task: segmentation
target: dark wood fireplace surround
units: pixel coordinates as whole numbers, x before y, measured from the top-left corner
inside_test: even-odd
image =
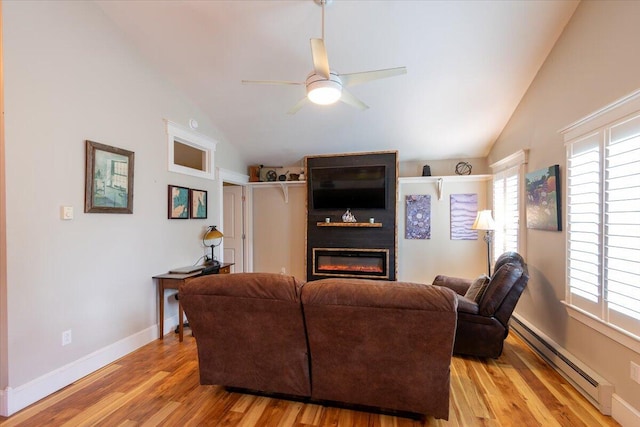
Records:
[[[354,223],[342,223],[342,216],[348,207],[332,210],[314,210],[310,204],[312,187],[307,184],[307,246],[306,250],[307,280],[311,281],[331,277],[345,277],[396,280],[397,268],[396,250],[397,244],[396,201],[397,197],[397,151],[318,156],[310,156],[305,158],[306,174],[310,178],[310,168],[319,167],[384,165],[386,169],[386,209],[350,209],[358,221]],[[330,218],[330,222],[326,223],[325,218]]]

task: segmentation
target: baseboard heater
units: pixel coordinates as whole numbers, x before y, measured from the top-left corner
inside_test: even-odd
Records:
[[[612,407],[612,395],[615,388],[603,378],[585,365],[572,355],[527,322],[514,315],[511,319],[511,328],[560,374],[569,382],[604,415],[611,415]]]

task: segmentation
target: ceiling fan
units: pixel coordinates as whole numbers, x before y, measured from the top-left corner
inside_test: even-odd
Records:
[[[313,64],[313,70],[303,82],[289,81],[254,80],[242,80],[242,84],[306,85],[307,95],[289,110],[287,114],[294,114],[309,102],[322,105],[328,105],[340,101],[361,110],[367,110],[368,106],[349,92],[345,88],[368,82],[374,80],[406,74],[406,67],[401,67],[344,74],[340,74],[330,69],[328,58],[324,42],[324,11],[325,5],[330,4],[333,0],[314,0],[314,2],[322,7],[322,38],[310,38],[311,51]]]

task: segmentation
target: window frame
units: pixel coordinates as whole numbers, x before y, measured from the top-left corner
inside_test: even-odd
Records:
[[[168,155],[168,171],[213,180],[215,180],[215,162],[214,162],[216,146],[217,142],[201,134],[166,119],[166,124]],[[204,170],[200,170],[178,164],[175,160],[175,153],[174,148],[176,142],[202,151],[205,157],[204,164]]]
[[[605,246],[606,232],[605,184],[607,167],[605,162],[607,145],[611,135],[611,130],[634,117],[640,118],[640,89],[626,96],[558,131],[563,135],[566,148],[566,157],[565,162],[567,173],[564,195],[564,203],[567,208],[566,223],[566,256],[567,262],[565,284],[565,298],[562,302],[565,306],[570,316],[591,328],[611,338],[634,351],[640,352],[640,336],[633,331],[627,330],[620,326],[609,322],[611,318],[605,296],[607,288],[604,282],[604,267],[606,263],[606,255],[603,250]],[[570,245],[571,231],[570,216],[569,167],[572,156],[572,148],[589,139],[596,141],[598,145],[599,162],[598,166],[599,178],[598,188],[599,208],[599,263],[600,279],[598,284],[599,296],[597,302],[593,302],[572,293],[570,283]],[[636,331],[638,322],[634,320]]]
[[[524,200],[522,196],[524,193],[524,178],[528,161],[529,151],[526,149],[522,149],[490,165],[493,174],[492,185],[492,204],[494,211],[494,218],[496,225],[496,229],[494,232],[494,241],[495,239],[495,234],[502,232],[499,227],[505,225],[500,221],[501,216],[496,213],[495,185],[497,176],[505,180],[505,190],[507,185],[507,181],[509,177],[516,176],[518,180],[517,185],[517,204],[516,208],[518,221],[516,236],[517,240],[517,246],[514,250],[526,258],[526,239],[524,215]],[[501,249],[493,245],[492,248],[493,253],[492,257],[494,263],[504,250],[504,245]],[[506,202],[507,191],[503,191],[503,196]],[[506,211],[506,203],[503,204]]]

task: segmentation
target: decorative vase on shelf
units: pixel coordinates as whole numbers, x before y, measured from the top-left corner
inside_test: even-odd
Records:
[[[342,221],[345,222],[352,223],[356,222],[356,218],[355,217],[351,212],[349,208],[348,208],[344,214],[342,216]]]

